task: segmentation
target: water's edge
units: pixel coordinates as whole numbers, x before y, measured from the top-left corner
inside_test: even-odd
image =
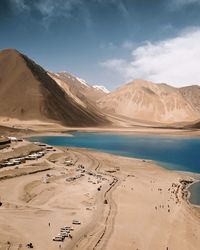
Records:
[[[28,140],[33,142],[35,141],[39,141],[43,143],[49,144],[53,146],[58,146],[86,148],[93,150],[119,155],[126,157],[139,158],[139,159],[150,160],[154,162],[158,165],[169,170],[181,172],[185,172],[183,173],[191,176],[195,179],[193,183],[187,187],[188,194],[187,201],[192,205],[196,206],[200,206],[200,196],[197,195],[197,193],[200,194],[200,180],[199,173],[195,172],[196,169],[190,169],[189,171],[180,165],[176,164],[176,160],[174,164],[163,160],[159,160],[153,159],[154,154],[151,158],[143,157],[140,153],[139,157],[137,154],[137,150],[132,152],[127,148],[126,150],[126,145],[123,140],[122,141],[122,149],[120,152],[120,147],[115,147],[113,151],[109,145],[105,147],[106,143],[111,141],[107,141],[104,133],[97,133],[100,134],[104,137],[103,144],[97,140],[102,138],[95,138],[95,133],[83,133],[89,137],[87,138],[82,138],[82,134],[76,132],[71,134],[76,141],[71,141],[71,146],[69,141],[65,144],[65,135],[53,136],[35,136],[27,138]],[[108,138],[112,141],[113,139],[114,143],[118,143],[120,146],[120,139],[114,137],[114,138]],[[130,141],[125,137],[125,142],[127,142],[127,146],[130,147],[132,146],[137,148],[137,144],[135,145],[129,145]],[[97,141],[96,144],[90,144],[90,140]],[[141,137],[134,136],[133,141]],[[197,183],[199,183],[199,187],[196,188]],[[80,143],[76,140],[80,139]],[[166,148],[167,154],[168,152],[168,148]],[[142,151],[141,145],[143,144],[139,144]],[[145,146],[143,150],[146,150]],[[88,144],[86,143],[88,139]],[[167,144],[168,147],[171,146]],[[162,143],[165,144],[165,141]],[[105,134],[107,135],[109,136],[109,134]],[[62,140],[58,139],[62,138]],[[145,145],[145,140],[144,143]],[[159,156],[159,151],[158,154]]]
[[[187,187],[187,190],[189,194],[188,197],[188,202],[196,207],[200,208],[200,194],[199,196],[200,192],[200,179],[196,179],[194,182]]]

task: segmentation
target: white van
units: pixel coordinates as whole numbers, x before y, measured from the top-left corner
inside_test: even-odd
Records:
[[[52,238],[54,239],[51,240],[56,241],[64,241],[64,236],[59,235]]]
[[[72,223],[72,224],[79,225],[81,224],[81,222],[77,220],[73,220]]]

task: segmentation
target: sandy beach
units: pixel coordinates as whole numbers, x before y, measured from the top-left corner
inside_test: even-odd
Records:
[[[108,126],[92,126],[88,127],[78,126],[63,126],[60,124],[51,122],[51,123],[44,122],[36,120],[29,120],[21,122],[21,120],[12,118],[4,118],[0,117],[0,131],[2,135],[10,135],[27,137],[37,135],[60,135],[71,136],[71,132],[77,131],[84,132],[108,133],[121,134],[129,134],[150,136],[153,135],[163,136],[196,137],[200,137],[200,130],[193,128],[187,128],[185,127],[187,123],[183,123],[172,125],[155,124],[141,123],[134,121],[130,124],[124,121],[122,127],[120,123],[113,122],[113,124]]]
[[[185,182],[193,179],[186,174],[166,170],[149,161],[122,157],[104,153],[74,148],[60,148],[47,151],[44,156],[37,160],[27,161],[17,167],[9,167],[0,169],[0,200],[3,204],[0,208],[0,249],[27,249],[26,245],[31,242],[36,250],[67,249],[109,249],[161,250],[177,250],[181,249],[186,250],[198,250],[200,243],[200,219],[198,210],[188,203],[186,197]],[[71,237],[66,237],[63,242],[56,242],[51,239],[61,232],[59,230],[64,226],[70,226],[75,230],[71,231]],[[13,145],[16,149],[34,147],[33,144],[21,142],[21,145]],[[72,225],[73,220],[78,220],[81,225]],[[68,166],[67,161],[73,163]],[[3,154],[7,153],[4,148]],[[34,148],[34,150],[43,150]]]

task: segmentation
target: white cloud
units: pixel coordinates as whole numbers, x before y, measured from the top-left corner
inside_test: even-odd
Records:
[[[178,6],[182,6],[192,4],[197,4],[195,3],[200,4],[200,0],[171,0],[172,3]]]
[[[101,4],[111,4],[116,7],[124,18],[130,17],[129,16],[129,12],[127,8],[124,0],[91,0],[91,1]],[[85,0],[85,2],[87,1],[89,0]]]
[[[114,50],[118,48],[117,45],[116,46],[113,42],[109,42],[107,43],[104,42],[100,43],[100,47],[99,45],[100,49]]]
[[[37,10],[43,17],[44,21],[48,21],[49,23],[50,19],[52,19],[58,17],[65,17],[69,18],[73,15],[76,17],[73,11],[79,9],[81,14],[84,18],[87,25],[89,26],[91,25],[90,12],[88,7],[90,2],[87,0],[32,0],[8,0],[13,8],[14,10],[23,11],[27,11],[29,12]],[[90,1],[99,4],[105,4],[103,5],[112,4],[117,8],[124,17],[128,17],[128,11],[125,5],[122,0],[92,0]]]
[[[121,13],[125,18],[129,17],[129,14],[128,10],[122,0],[113,0],[113,3],[117,4],[117,7]]]
[[[29,7],[26,5],[24,0],[10,0],[10,3],[20,11],[25,11],[29,10]]]
[[[9,0],[13,9],[22,12],[27,12],[30,14],[35,11],[38,11],[41,15],[42,23],[44,26],[48,28],[49,24],[59,17],[66,18],[71,18],[72,14],[75,9],[79,9],[81,14],[81,18],[83,18],[87,26],[89,26],[91,22],[89,12],[87,11],[87,7],[88,6],[84,5],[84,0],[39,0],[35,1],[23,0]]]
[[[127,49],[133,49],[134,48],[136,44],[134,42],[127,40],[128,41],[124,41],[122,44],[122,48]]]
[[[166,3],[168,7],[171,11],[172,11],[176,10],[175,11],[188,6],[189,5],[200,5],[200,0],[169,0],[171,1],[167,1]]]
[[[128,40],[126,40],[120,44],[117,44],[113,42],[101,42],[99,46],[101,50],[102,49],[113,50],[123,49],[127,50],[131,50],[136,47],[136,43]]]
[[[171,39],[160,41],[155,43],[147,42],[143,45],[138,47],[132,51],[131,56],[131,60],[117,59],[110,59],[100,64],[109,69],[119,73],[125,80],[134,79],[146,79],[155,82],[162,82],[171,84],[175,86],[182,86],[192,84],[196,84],[200,83],[200,28],[196,29],[193,29],[189,31],[181,33],[179,36]]]
[[[41,14],[49,16],[68,16],[75,7],[79,7],[82,5],[83,1],[81,0],[66,0],[68,1],[62,0],[56,0],[58,1],[52,0],[38,0],[34,5],[41,13]]]

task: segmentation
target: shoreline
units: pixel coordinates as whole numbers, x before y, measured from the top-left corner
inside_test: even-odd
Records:
[[[196,174],[199,178],[200,177],[200,173],[196,172],[192,172],[179,170],[174,170],[166,167],[158,162],[154,160],[141,158],[133,157],[126,156],[118,154],[114,154],[114,155],[124,157],[129,158],[146,161],[150,161],[159,166],[170,171],[174,171],[178,173],[182,173],[186,175],[190,176],[195,179],[195,181],[187,186],[186,189],[188,193],[187,200],[190,205],[195,207],[200,208],[200,204],[198,205],[194,204],[189,201],[190,197],[192,194],[189,190],[190,186],[191,186],[200,180],[196,179]],[[90,130],[92,131],[84,130],[70,130],[65,133],[67,134],[61,133],[45,133],[28,136],[26,138],[41,136],[41,137],[46,136],[75,136],[72,134],[70,134],[70,132],[91,133],[100,133],[117,134],[124,135],[124,134],[124,132],[118,131],[116,132],[114,131],[110,132],[112,131]],[[84,149],[84,150],[100,152],[104,153],[113,154],[108,152],[95,149],[91,148],[77,147],[73,147],[67,146],[70,148]],[[167,136],[169,136],[168,135],[161,135],[157,135],[158,137]],[[127,132],[125,135],[130,134],[132,134],[132,132]],[[193,138],[189,136],[188,137],[182,136],[181,136],[182,139],[182,137],[187,138]],[[153,135],[148,135],[144,134],[144,136],[151,136]],[[140,135],[138,134],[134,134],[133,132],[133,135]],[[179,136],[172,136],[175,137],[181,137]]]
[[[186,189],[188,193],[187,200],[190,205],[195,207],[199,209],[200,209],[200,204],[194,204],[191,202],[190,201],[190,197],[195,194],[191,194],[193,193],[189,190],[189,188],[199,182],[200,182],[200,179],[196,179],[195,177],[195,181],[193,183],[189,184],[187,188]]]
[[[20,171],[29,171],[29,173],[17,177],[0,180],[0,193],[3,205],[0,209],[0,244],[6,244],[7,240],[11,242],[11,250],[16,248],[17,244],[22,244],[22,249],[26,249],[25,244],[31,241],[36,249],[41,250],[45,248],[51,250],[57,250],[60,243],[63,249],[71,250],[102,249],[108,250],[113,249],[117,250],[126,249],[166,249],[166,248],[178,250],[183,236],[186,240],[182,247],[183,250],[193,249],[197,250],[200,243],[198,222],[193,211],[193,205],[188,204],[187,200],[183,197],[181,181],[191,181],[192,177],[188,173],[168,170],[152,161],[115,155],[93,150],[71,147],[53,147],[56,151],[48,152],[44,159],[29,162]],[[52,242],[52,237],[58,233],[61,226],[69,225],[73,219],[80,220],[81,226],[73,226],[72,239],[67,238],[63,243]],[[40,167],[46,164],[44,171],[31,174],[32,168]],[[73,160],[73,165],[66,167],[65,159]],[[44,183],[43,179],[46,174],[50,175],[48,183]],[[10,169],[15,176],[20,169]],[[9,186],[15,186],[14,192],[9,192]],[[176,229],[187,226],[187,232]],[[191,229],[195,230],[195,238],[189,233]],[[142,232],[147,229],[149,234],[144,237]],[[3,230],[9,226],[10,230]],[[174,233],[175,237],[170,238]],[[51,226],[47,225],[51,221]]]
[[[48,135],[56,135],[60,134],[61,135],[65,134],[66,136],[72,132],[91,132],[100,133],[127,134],[140,135],[149,136],[153,135],[179,137],[200,137],[200,129],[191,128],[167,127],[157,127],[144,125],[144,126],[140,125],[136,125],[124,127],[117,126],[99,127],[66,127],[60,124],[54,123],[42,123],[38,121],[33,121],[33,123],[26,121],[23,126],[18,120],[16,127],[12,121],[9,123],[0,122],[3,127],[5,134],[7,129],[7,134],[11,133],[14,134],[16,129],[16,133],[23,137],[24,136],[45,134]]]
[[[121,135],[125,134],[129,135],[129,134],[142,136],[140,135],[149,136],[163,136],[163,137],[167,136],[174,137],[182,137],[189,138],[196,137],[200,137],[200,129],[185,129],[165,128],[147,127],[129,128],[125,128],[121,127],[123,128],[72,128],[68,128],[66,132],[80,132],[85,133],[83,132],[90,133],[102,133],[117,134],[121,134]]]
[[[170,166],[175,166],[176,164],[165,162],[163,162],[159,160],[155,160],[148,158],[138,157],[133,155],[133,156],[126,154],[121,154],[116,152],[116,153],[105,149],[101,149],[90,147],[92,148],[86,147],[71,146],[74,147],[81,148],[99,152],[103,152],[112,154],[118,156],[126,157],[130,158],[139,159],[146,161],[151,161],[155,162],[155,164],[159,165],[164,168],[167,169],[174,171],[178,171],[183,172],[199,175],[200,175],[200,172],[192,172],[188,170],[179,170],[171,168]],[[70,135],[70,136],[67,133],[66,135],[61,133],[55,134],[48,133],[48,134],[30,135],[26,137],[23,137],[27,139],[33,137],[68,137],[75,137],[75,135],[71,134]],[[101,134],[101,133],[106,134],[110,134],[111,135],[116,133],[112,133],[108,132],[107,133],[101,132],[91,132],[83,131],[85,132],[79,131],[74,131],[72,132],[84,133],[88,134],[87,133]],[[164,135],[157,135],[158,138],[166,138],[162,136]],[[188,139],[188,137],[182,137],[179,139]],[[123,135],[125,135],[122,133],[123,134],[119,133],[116,134]],[[71,147],[70,145],[68,146],[66,144],[66,147]],[[141,136],[139,135],[138,135],[139,137]],[[148,135],[151,136],[153,135]],[[168,164],[168,168],[167,166]],[[177,166],[179,166],[178,164]],[[153,136],[154,138],[154,135]]]
[[[192,134],[188,135],[188,131],[184,131],[184,133],[180,134],[164,133],[158,134],[158,132],[157,131],[150,133],[148,131],[144,132],[139,132],[132,130],[134,131],[114,130],[79,130],[81,129],[75,130],[74,129],[72,130],[52,132],[43,132],[33,133],[24,136],[22,135],[19,137],[25,138],[41,136],[67,136],[65,137],[69,136],[69,137],[73,136],[73,133],[96,133],[101,134],[101,133],[105,134],[116,135],[130,135],[139,136],[150,137],[154,136],[157,137],[161,137],[182,138],[188,139],[193,138],[200,138],[200,132],[199,130],[197,134],[194,133],[194,131],[190,131],[195,134]]]

